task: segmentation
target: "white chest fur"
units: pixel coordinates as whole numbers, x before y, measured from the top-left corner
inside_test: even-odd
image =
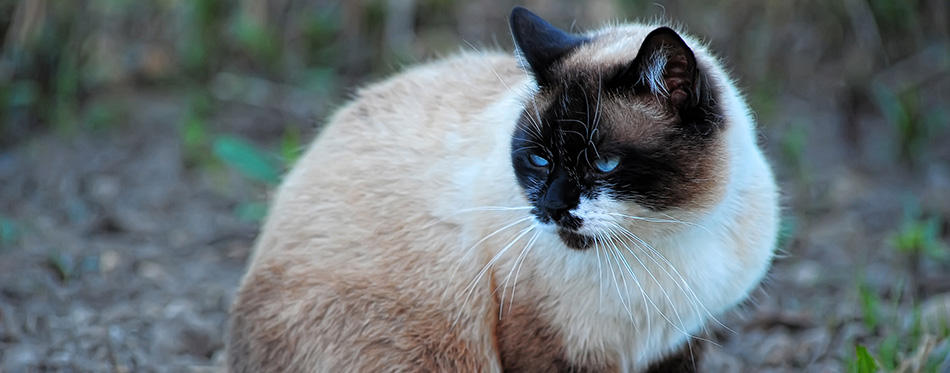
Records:
[[[589,357],[601,354],[619,357],[618,365],[624,370],[640,371],[661,355],[681,346],[687,338],[700,337],[706,324],[718,324],[715,318],[744,298],[761,278],[771,257],[770,251],[761,256],[755,268],[743,268],[737,265],[738,259],[731,256],[730,242],[703,228],[696,228],[675,238],[647,244],[628,237],[619,238],[609,242],[602,241],[586,251],[576,251],[562,245],[555,234],[542,233],[521,265],[500,265],[498,271],[506,281],[513,270],[520,280],[510,279],[500,311],[504,317],[505,303],[531,292],[543,293],[539,306],[542,314],[563,337],[566,352],[572,361],[582,362]],[[522,242],[509,256],[514,260],[521,254]]]

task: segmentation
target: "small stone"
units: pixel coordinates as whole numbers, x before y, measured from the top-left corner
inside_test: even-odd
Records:
[[[116,251],[112,250],[107,250],[100,255],[100,263],[99,267],[103,273],[109,273],[116,269],[120,261],[120,255]]]
[[[709,347],[702,354],[699,371],[704,372],[740,372],[744,371],[743,362],[737,357],[729,353],[725,350],[721,348]]]
[[[798,345],[794,355],[794,360],[799,363],[807,366],[823,356],[827,351],[828,346],[831,341],[831,335],[827,329],[822,327],[809,329],[796,338]]]
[[[803,260],[790,267],[790,275],[792,279],[798,286],[805,287],[815,286],[821,280],[822,272],[822,268],[820,264],[814,261],[808,260]]]
[[[155,281],[161,281],[167,278],[167,273],[162,266],[156,263],[148,261],[141,263],[137,271],[139,276]]]
[[[217,367],[213,366],[202,366],[195,365],[187,367],[186,371],[190,373],[218,373],[219,371]]]
[[[22,344],[11,347],[3,352],[3,357],[2,364],[0,364],[0,370],[13,372],[28,371],[32,368],[36,368],[39,362],[39,347]]]
[[[72,359],[72,354],[66,351],[59,351],[51,353],[46,359],[46,363],[50,364],[54,366],[64,367],[68,366]]]
[[[187,315],[191,315],[195,312],[193,303],[190,302],[183,299],[176,299],[171,302],[164,308],[163,312],[163,316],[168,319],[173,319],[180,316]]]
[[[153,300],[143,300],[139,307],[142,317],[150,319],[157,319],[162,318],[164,307]]]
[[[86,325],[90,325],[95,317],[96,317],[98,313],[86,307],[80,306],[75,306],[71,311],[69,316],[69,320],[73,325],[82,326]]]
[[[122,188],[120,180],[117,177],[109,175],[101,175],[91,179],[88,185],[89,194],[95,201],[102,203],[113,203],[117,197]]]
[[[13,308],[0,302],[0,342],[18,342],[21,338],[21,334],[20,329],[14,317]]]
[[[162,232],[163,226],[154,213],[150,214],[149,213],[137,210],[131,207],[119,206],[115,209],[114,217],[118,225],[122,230],[142,234],[153,234]]]
[[[170,322],[159,322],[153,324],[148,338],[151,342],[152,346],[152,354],[156,356],[164,356],[177,355],[183,351],[181,342],[180,341],[181,327]]]
[[[772,335],[764,340],[757,350],[757,354],[762,364],[769,365],[780,365],[791,360],[796,350],[796,346],[788,334],[784,332],[780,332]]]
[[[224,371],[227,363],[227,357],[225,348],[220,348],[213,353],[211,359],[213,365],[219,368],[219,371]]]

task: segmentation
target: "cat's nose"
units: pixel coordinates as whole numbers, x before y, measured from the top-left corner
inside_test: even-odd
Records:
[[[570,183],[566,175],[558,175],[548,187],[546,191],[540,200],[538,206],[545,215],[559,223],[565,216],[569,215],[568,210],[577,205],[579,194],[575,188]]]
[[[543,215],[551,219],[556,222],[562,221],[569,213],[567,208],[551,208],[542,206],[541,209]]]
[[[568,209],[569,205],[560,198],[551,196],[551,193],[547,193],[541,201],[540,207],[547,212],[554,212]]]
[[[539,207],[542,213],[542,214],[559,224],[564,223],[566,219],[570,217],[570,211],[573,207],[573,205],[569,204],[565,199],[556,197],[550,199],[550,194],[545,196],[540,202]]]
[[[568,204],[560,193],[554,193],[554,188],[550,188],[540,201],[539,206],[543,213],[557,222],[566,213],[570,206]]]

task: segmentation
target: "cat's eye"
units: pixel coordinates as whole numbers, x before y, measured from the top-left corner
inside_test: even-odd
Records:
[[[600,172],[605,173],[609,172],[615,169],[619,165],[620,157],[616,156],[612,156],[610,157],[603,157],[598,159],[594,161],[594,165],[596,169]]]
[[[548,166],[550,162],[546,159],[545,158],[535,154],[531,154],[529,157],[529,161],[535,166],[540,167],[546,167]]]

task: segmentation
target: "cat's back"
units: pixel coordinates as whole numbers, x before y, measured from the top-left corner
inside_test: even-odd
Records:
[[[458,268],[461,253],[449,249],[460,247],[460,226],[450,221],[464,187],[457,177],[479,167],[486,154],[507,148],[508,128],[519,113],[516,98],[527,77],[512,56],[471,52],[414,68],[360,90],[352,101],[338,111],[286,178],[274,198],[232,312],[229,358],[232,369],[252,371],[285,371],[306,365],[319,371],[420,369],[435,371],[471,371],[476,366],[497,365],[490,333],[494,320],[487,312],[491,297],[478,293],[469,304],[442,304],[446,291],[463,290],[480,266]],[[449,354],[462,357],[445,361],[439,360]],[[348,322],[357,313],[361,322]],[[460,316],[459,328],[450,324]]]
[[[527,79],[526,73],[518,67],[516,59],[510,55],[493,52],[467,52],[408,69],[388,79],[360,89],[353,100],[333,117],[313,148],[335,144],[346,146],[349,140],[358,140],[369,145],[393,144],[415,146],[432,146],[443,145],[445,134],[486,134],[485,128],[475,128],[472,122],[480,121],[486,110],[515,89]],[[387,149],[359,149],[373,152]],[[408,145],[405,140],[413,140]]]
[[[325,246],[315,247],[317,243],[339,243],[339,237],[379,236],[379,230],[396,229],[394,219],[402,226],[417,219],[431,219],[431,212],[458,194],[451,180],[462,170],[494,147],[507,145],[497,143],[498,133],[508,135],[510,131],[491,127],[509,125],[492,117],[498,115],[517,115],[517,109],[509,107],[508,114],[499,114],[495,106],[516,103],[512,98],[526,79],[525,74],[511,55],[469,52],[424,65],[414,67],[386,80],[360,89],[353,100],[337,112],[287,177],[274,199],[271,214],[266,222],[253,262],[265,251],[281,251],[288,246],[276,241],[292,238],[311,240],[306,249],[310,255],[349,255],[345,253],[328,252]],[[416,221],[424,226],[429,222]]]

